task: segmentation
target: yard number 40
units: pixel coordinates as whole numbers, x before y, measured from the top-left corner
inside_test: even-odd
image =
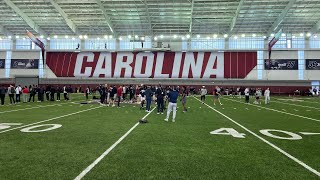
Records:
[[[300,135],[295,133],[281,130],[269,129],[262,129],[264,130],[260,130],[259,132],[264,135],[272,138],[286,140],[300,140],[303,138]],[[227,135],[232,136],[236,138],[245,138],[245,134],[244,133],[240,133],[234,129],[232,128],[220,128],[216,130],[210,132],[210,134],[217,135]],[[319,135],[320,133],[314,133],[304,132],[300,132],[300,134],[305,135]],[[275,133],[280,134],[284,134],[282,135],[275,135]]]
[[[22,132],[44,132],[56,129],[62,127],[62,125],[58,124],[40,124],[42,125],[28,126],[23,126],[26,127],[20,130]],[[18,126],[22,125],[22,123],[0,123],[0,130],[4,130],[12,128],[10,127]],[[18,128],[20,127],[16,127]]]

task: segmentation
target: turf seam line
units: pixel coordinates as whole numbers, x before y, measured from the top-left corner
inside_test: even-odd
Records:
[[[278,101],[274,101],[272,102],[283,104],[294,106],[308,108],[313,109],[320,110],[320,108],[313,107],[301,105],[295,104],[293,104],[282,102],[276,99]]]
[[[140,123],[138,121],[134,126],[129,129],[129,131],[128,131],[120,138],[102,154],[92,163],[79,174],[74,180],[79,180],[81,179],[95,167],[100,161],[112,151],[115,147],[131,133]],[[144,119],[152,113],[156,107],[154,107],[151,111],[146,114],[142,119]]]
[[[43,106],[39,105],[39,106],[27,108],[22,109],[18,109],[14,110],[4,111],[0,112],[0,114],[2,114],[10,112],[14,112],[26,110],[34,109],[48,107],[60,105],[64,104],[68,104],[66,103],[63,103],[59,104],[47,105]]]
[[[265,107],[252,104],[248,103],[247,105],[255,106],[256,107],[265,109],[273,111],[280,113],[281,113],[289,115],[298,117],[311,120],[315,121],[320,122],[320,120],[312,118],[299,115],[291,113],[285,112],[270,108]],[[238,101],[226,98],[224,98],[225,100],[237,102],[243,104],[247,104],[239,101]]]
[[[41,121],[25,125],[9,129],[5,130],[0,132],[0,134],[6,132],[11,131],[13,130],[22,128],[30,126],[37,124],[46,122],[58,119],[65,117],[71,116],[77,114],[88,111],[93,110],[99,108],[103,107],[102,106],[98,106],[98,107],[88,109],[79,111],[72,113],[56,117]]]
[[[262,137],[258,135],[252,131],[242,125],[229,117],[226,115],[215,109],[209,105],[205,103],[204,103],[206,106],[218,113],[232,122],[240,127],[254,136],[267,144],[277,150],[281,153],[297,163],[302,166],[306,169],[318,176],[320,177],[320,172],[319,172],[313,168],[301,161],[295,157],[291,155],[279,147],[270,142]],[[193,97],[200,102],[202,101],[198,100],[200,99]]]

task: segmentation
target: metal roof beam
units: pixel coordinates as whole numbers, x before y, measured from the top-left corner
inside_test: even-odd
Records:
[[[111,22],[110,18],[106,12],[106,11],[101,1],[102,0],[96,0],[97,3],[100,8],[101,12],[102,11],[108,26],[109,26],[110,31],[115,34],[113,26]]]
[[[190,19],[189,30],[190,36],[192,34],[192,30],[193,16],[194,4],[194,0],[192,0],[191,3],[191,12]]]
[[[149,27],[151,35],[153,35],[152,25],[150,15],[148,6],[147,1],[148,0],[143,0],[142,2],[145,6],[146,11],[147,15],[148,23],[149,23]]]
[[[55,1],[56,0],[49,0],[50,2],[58,12],[63,18],[64,19],[66,23],[72,31],[76,34],[78,34],[78,30],[76,26],[71,19],[68,18],[68,16]]]
[[[320,20],[312,27],[311,32],[315,33],[319,31],[320,29]]]
[[[1,33],[7,36],[13,36],[13,33],[5,28],[4,26],[0,25],[0,33]]]
[[[273,32],[277,32],[277,31],[279,28],[279,26],[283,21],[291,7],[293,6],[296,1],[297,0],[290,0],[288,4],[286,6],[282,11],[281,13],[276,20],[272,25],[267,32],[267,36],[271,36],[269,35]]]
[[[239,15],[241,9],[244,3],[244,0],[240,0],[239,4],[238,4],[235,16],[234,16],[230,25],[230,27],[229,34],[232,35],[235,25]]]
[[[20,16],[33,30],[40,34],[46,34],[45,31],[44,31],[29,17],[23,12],[10,0],[4,0],[4,2]]]

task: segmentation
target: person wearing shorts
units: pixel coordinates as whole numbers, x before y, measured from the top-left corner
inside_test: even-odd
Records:
[[[216,101],[218,100],[219,104],[222,105],[221,101],[220,100],[220,95],[221,97],[220,93],[220,89],[217,85],[214,90],[214,105],[216,105]]]

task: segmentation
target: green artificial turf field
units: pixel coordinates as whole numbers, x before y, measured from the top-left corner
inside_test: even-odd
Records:
[[[121,108],[101,106],[97,104],[80,105],[78,102],[84,99],[83,95],[74,94],[71,101],[34,103],[0,106],[0,179],[73,179],[77,178],[90,179],[291,179],[320,179],[320,98],[307,98],[271,97],[271,105],[253,105],[253,97],[250,104],[244,104],[244,99],[225,97],[221,99],[223,106],[213,106],[213,97],[207,96],[206,104],[202,104],[196,97],[188,97],[188,113],[183,113],[179,102],[176,122],[164,122],[165,115],[157,115],[155,110],[149,114],[139,109],[139,105],[123,104]],[[148,120],[148,124],[137,124],[138,120],[144,117]]]

